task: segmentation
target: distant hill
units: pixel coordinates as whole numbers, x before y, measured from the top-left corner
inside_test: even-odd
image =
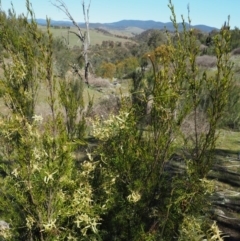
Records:
[[[99,28],[112,30],[114,29],[119,30],[123,30],[131,28],[136,28],[139,30],[137,31],[142,30],[142,32],[149,29],[163,29],[165,28],[170,31],[173,31],[174,29],[172,22],[162,23],[164,22],[158,22],[151,20],[146,21],[142,20],[121,20],[121,21],[109,23],[90,23],[90,28]],[[211,32],[212,30],[216,30],[217,28],[209,26],[198,24],[200,25],[193,25],[190,27],[196,28],[204,32]],[[51,20],[51,25],[56,26],[73,26],[71,22],[69,21],[59,21]],[[41,25],[46,25],[46,20],[42,19],[36,19],[37,23]],[[181,32],[182,28],[182,25],[183,24],[179,23],[179,29]],[[85,25],[86,24],[80,23],[79,24],[80,27],[84,27]],[[186,24],[187,26],[188,28],[188,24]]]

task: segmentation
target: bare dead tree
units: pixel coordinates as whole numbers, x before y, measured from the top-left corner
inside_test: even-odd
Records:
[[[55,3],[51,2],[51,3],[65,14],[77,29],[78,31],[79,32],[70,31],[68,32],[74,34],[78,37],[82,44],[83,45],[83,49],[82,56],[84,56],[85,66],[85,72],[84,76],[86,84],[89,85],[89,69],[91,65],[88,58],[88,52],[90,44],[89,25],[89,11],[91,3],[91,0],[89,0],[89,3],[86,9],[85,5],[85,1],[83,0],[82,1],[82,7],[84,18],[86,29],[87,30],[83,32],[82,30],[69,11],[67,7],[67,6],[63,0],[54,0],[57,2]]]
[[[70,45],[69,40],[69,31],[68,29],[67,37],[63,36],[63,34],[61,34],[61,36],[63,39],[63,40],[69,50],[69,43]]]

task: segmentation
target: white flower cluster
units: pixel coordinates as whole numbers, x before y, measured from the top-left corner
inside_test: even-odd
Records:
[[[40,231],[46,231],[44,232],[49,231],[50,231],[54,229],[56,229],[56,225],[55,224],[57,220],[55,218],[54,220],[50,219],[47,223],[43,223],[43,227],[44,229]]]
[[[13,79],[17,81],[17,82],[21,82],[26,76],[26,73],[27,67],[22,60],[20,56],[15,56],[13,59],[13,63],[12,61],[9,65],[8,63],[9,77],[12,81]]]
[[[138,202],[141,198],[141,197],[140,193],[136,191],[132,191],[130,195],[127,197],[128,201],[134,203]]]
[[[43,120],[43,119],[42,115],[35,115],[32,117],[35,122],[40,122],[40,124]]]
[[[78,228],[81,228],[81,233],[82,231],[83,236],[86,236],[88,230],[90,229],[95,233],[97,233],[98,229],[97,231],[97,225],[100,223],[98,223],[96,218],[92,218],[86,214],[85,213],[81,213],[83,214],[78,215],[76,220],[74,222]]]
[[[93,136],[101,140],[107,140],[112,137],[116,135],[119,131],[124,129],[129,128],[127,124],[128,116],[129,118],[129,113],[127,112],[121,111],[120,110],[119,115],[111,115],[108,120],[103,120],[99,118],[98,118],[94,121],[92,121],[93,131]]]
[[[10,227],[8,223],[3,220],[0,220],[0,240],[10,240],[11,236]]]
[[[31,230],[32,227],[34,223],[35,223],[34,218],[29,215],[26,217],[26,225],[29,230]]]

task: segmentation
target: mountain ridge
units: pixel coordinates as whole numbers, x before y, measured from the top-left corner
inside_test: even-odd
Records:
[[[109,23],[89,23],[90,28],[114,29],[123,30],[130,27],[136,27],[141,29],[144,31],[150,29],[163,29],[165,28],[170,31],[174,31],[175,30],[173,26],[172,22],[165,22],[167,23],[150,20],[120,20],[120,21]],[[204,32],[210,32],[213,30],[217,30],[217,28],[206,25],[200,24],[196,24],[198,25],[191,25],[192,28],[195,28],[200,30]],[[72,22],[71,21],[51,20],[51,25],[54,26],[60,26],[69,27],[73,26]],[[36,22],[40,25],[45,25],[47,24],[45,19],[36,19]],[[181,32],[182,28],[182,23],[178,23],[179,29]],[[78,23],[80,27],[85,27],[85,23]],[[191,26],[187,23],[186,22],[186,27],[190,27]]]

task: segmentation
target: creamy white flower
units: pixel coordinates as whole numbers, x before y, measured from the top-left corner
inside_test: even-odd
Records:
[[[47,184],[50,180],[54,180],[53,175],[58,172],[56,171],[52,173],[44,172],[48,175],[44,177],[44,182]]]
[[[138,202],[141,198],[141,194],[140,196],[139,192],[136,191],[132,191],[132,192],[127,198],[129,202],[133,202],[134,203]]]
[[[56,224],[56,219],[52,220],[49,220],[49,222],[45,224],[43,224],[44,230],[42,231],[50,231],[55,228],[56,228],[55,222]]]
[[[35,115],[31,118],[33,118],[35,122],[42,122],[43,120],[43,119],[42,115]]]
[[[13,176],[18,177],[19,173],[18,174],[18,169],[16,167],[11,173]]]
[[[35,221],[34,220],[31,216],[28,215],[26,219],[26,226],[29,228],[27,229],[31,229]]]

